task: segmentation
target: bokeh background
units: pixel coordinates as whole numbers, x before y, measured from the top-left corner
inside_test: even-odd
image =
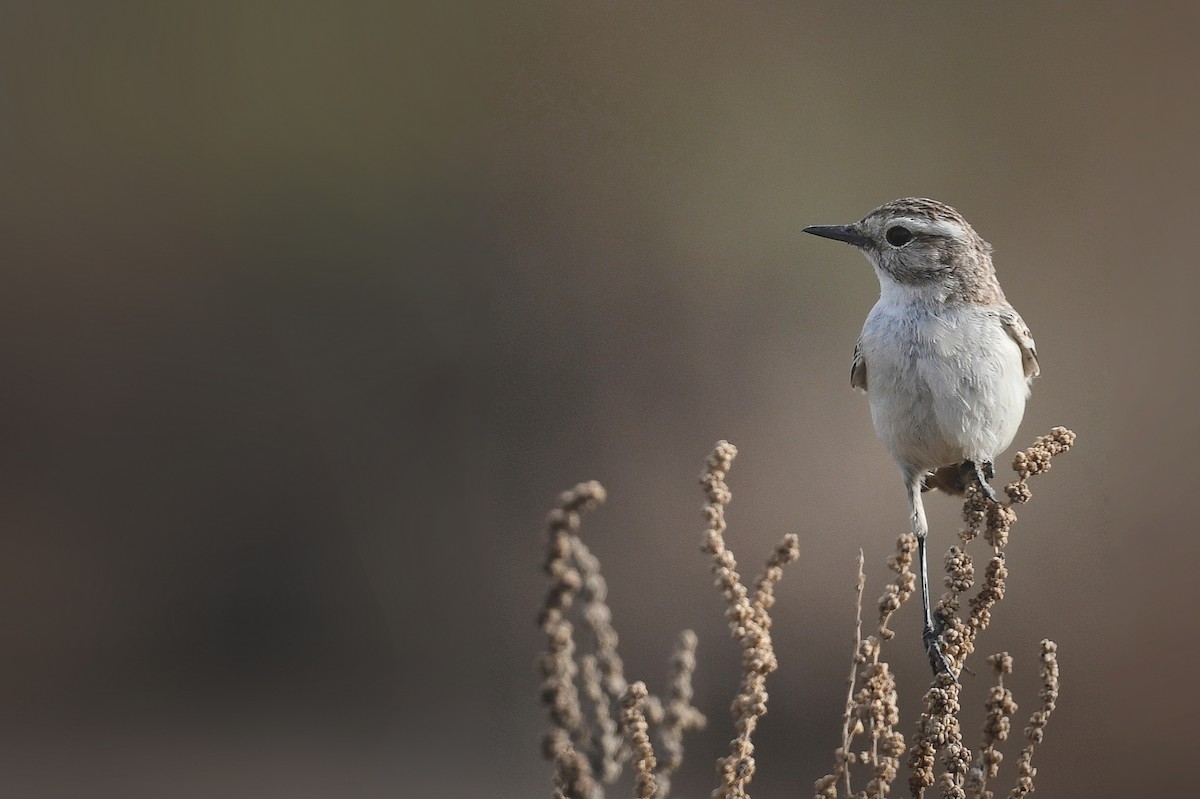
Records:
[[[1113,797],[1186,791],[1197,707],[1196,488],[1200,77],[1195,47],[1200,17],[1188,4],[577,3],[431,4],[246,2],[233,4],[5,3],[0,14],[0,215],[3,444],[0,448],[0,794],[25,797],[548,797],[551,769],[538,755],[544,720],[535,668],[544,515],[561,488],[596,477],[611,497],[584,532],[604,565],[629,675],[660,689],[673,635],[689,626],[701,637],[696,699],[711,727],[690,739],[677,795],[706,796],[726,742],[738,661],[699,545],[699,467],[717,438],[738,444],[729,543],[751,571],[785,531],[799,533],[803,555],[784,578],[775,614],[780,666],[760,734],[755,796],[803,796],[832,763],[848,667],[855,557],[864,549],[871,602],[905,513],[902,488],[847,377],[851,348],[878,289],[867,263],[850,249],[800,234],[804,224],[850,222],[895,196],[926,195],[954,204],[994,246],[1004,288],[1036,334],[1043,370],[1017,444],[1064,423],[1080,441],[1034,489],[1009,546],[1010,590],[979,648],[1014,653],[1020,718],[1036,705],[1038,640],[1059,641],[1064,693],[1038,757],[1039,795]],[[890,655],[901,679],[903,724],[912,725],[926,678],[915,601],[902,611]],[[935,551],[953,542],[957,503],[930,499]],[[987,676],[967,679],[967,741],[976,742]]]

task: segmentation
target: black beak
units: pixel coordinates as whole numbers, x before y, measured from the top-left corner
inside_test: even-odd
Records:
[[[858,247],[865,247],[869,240],[861,234],[856,225],[815,225],[804,228],[803,232],[826,238],[842,241]]]

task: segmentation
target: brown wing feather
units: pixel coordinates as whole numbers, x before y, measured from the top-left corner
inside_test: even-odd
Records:
[[[867,392],[867,369],[865,359],[862,353],[861,347],[861,343],[857,343],[854,350],[851,371],[851,387]]]
[[[1035,344],[1029,329],[1015,309],[1009,307],[1000,312],[1000,319],[1004,328],[1009,335],[1020,347],[1025,376],[1031,379],[1039,375],[1040,371]]]

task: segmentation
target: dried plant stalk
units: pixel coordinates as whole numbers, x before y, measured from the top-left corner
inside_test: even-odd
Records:
[[[881,655],[882,642],[895,636],[888,626],[893,615],[914,592],[916,580],[911,568],[916,547],[916,537],[906,533],[898,538],[896,550],[887,563],[897,577],[880,595],[878,634],[861,639],[861,593],[856,625],[856,648],[840,746],[835,752],[834,770],[815,783],[816,799],[838,799],[844,789],[845,797],[887,797],[906,746],[895,728],[898,721],[894,679]],[[1029,501],[1028,477],[1048,471],[1053,457],[1069,449],[1076,436],[1064,428],[1054,428],[1049,435],[1037,438],[1032,447],[1014,456],[1013,467],[1019,478],[1006,487],[1009,503],[992,503],[979,491],[969,491],[964,506],[965,529],[960,533],[963,545],[952,547],[945,556],[946,590],[936,607],[944,650],[957,673],[973,650],[977,636],[989,625],[992,609],[1004,596],[1007,571],[1002,551],[1016,516],[1011,506]],[[991,797],[986,784],[995,777],[1002,758],[996,744],[1007,739],[1009,720],[1016,706],[1000,675],[1011,671],[1011,658],[1003,653],[989,658],[999,677],[987,700],[988,717],[980,752],[973,762],[970,749],[964,744],[959,719],[962,686],[950,675],[938,673],[923,700],[923,711],[909,750],[910,790],[917,797],[936,784],[942,797]],[[965,545],[979,536],[993,549],[977,592],[969,598],[966,617],[959,616],[964,595],[976,586],[976,568]],[[869,765],[872,777],[863,791],[853,792],[851,774],[854,764]],[[1038,739],[1046,716],[1037,716],[1030,728]],[[1057,670],[1053,688],[1042,689],[1045,696],[1057,696]],[[1032,768],[1025,759],[1021,774],[1032,779]],[[867,737],[869,746],[855,747],[859,736]],[[860,593],[863,578],[860,561]]]
[[[602,783],[613,783],[620,775],[622,764],[631,758],[630,739],[648,750],[637,753],[639,770],[649,764],[651,779],[638,776],[639,790],[647,789],[659,799],[667,797],[670,773],[679,767],[683,756],[682,733],[704,726],[705,718],[691,703],[697,639],[694,633],[685,630],[669,665],[667,702],[643,692],[636,700],[636,713],[646,728],[622,728],[614,716],[614,706],[633,713],[623,700],[631,700],[607,601],[607,585],[601,574],[599,562],[578,536],[582,515],[604,502],[604,488],[590,481],[563,493],[548,520],[549,532],[545,568],[551,583],[538,621],[547,637],[547,650],[538,661],[542,675],[542,698],[549,712],[552,727],[543,740],[544,755],[555,763],[556,795],[568,799],[603,799]],[[594,650],[580,655],[574,637],[575,628],[566,615],[578,605]],[[650,745],[650,727],[664,743],[667,758],[658,764]]]
[[[848,761],[852,757],[851,748],[852,740],[857,733],[862,731],[862,724],[857,718],[854,696],[858,667],[865,659],[861,652],[862,648],[862,619],[863,597],[865,586],[865,560],[863,550],[860,548],[857,563],[856,598],[855,606],[856,610],[854,645],[850,671],[847,682],[847,695],[843,719],[841,746],[835,752],[835,762],[833,772],[816,781],[814,785],[817,799],[831,799],[837,796],[837,786],[839,781],[844,779],[847,796],[852,792]]]
[[[584,694],[588,699],[592,708],[592,767],[604,783],[611,783],[620,777],[621,765],[625,755],[622,750],[624,742],[619,730],[618,722],[613,718],[610,696],[604,689],[595,655],[589,654],[579,658],[579,674]]]
[[[575,536],[571,541],[572,555],[579,571],[581,579],[579,594],[583,602],[583,616],[595,643],[595,657],[600,672],[602,685],[611,701],[616,702],[625,692],[627,685],[623,664],[617,650],[619,638],[611,621],[611,611],[607,604],[607,584],[600,572],[599,562],[579,537]]]
[[[626,737],[633,752],[633,766],[635,774],[635,796],[639,799],[654,799],[657,793],[657,789],[655,777],[656,759],[649,737],[647,721],[643,711],[643,706],[648,694],[645,684],[639,681],[629,685],[621,700],[622,712],[621,718]]]
[[[1011,716],[1017,709],[1011,691],[1004,687],[1004,675],[1012,673],[1012,659],[1005,651],[988,657],[987,661],[992,666],[997,678],[997,683],[991,690],[985,705],[987,712],[981,748],[969,773],[964,787],[966,795],[972,799],[993,799],[993,793],[987,789],[988,782],[996,777],[1003,757],[996,744],[1007,740],[1011,726]]]
[[[964,796],[961,788],[968,770],[971,758],[970,750],[964,745],[959,721],[961,684],[951,675],[940,671],[923,700],[924,710],[920,718],[909,762],[912,772],[909,783],[914,796],[921,797],[925,789],[935,783],[935,759],[940,751],[945,772],[936,780],[939,784],[941,796],[945,799]]]
[[[701,482],[708,500],[703,510],[707,522],[702,549],[712,557],[715,580],[728,606],[726,612],[732,634],[741,645],[743,674],[740,690],[731,707],[737,735],[730,743],[730,754],[717,762],[722,784],[713,793],[714,799],[740,799],[748,796],[746,787],[753,777],[756,765],[751,737],[759,720],[767,711],[766,676],[778,667],[769,632],[770,624],[769,609],[773,601],[773,590],[783,566],[798,558],[798,538],[794,535],[785,536],[768,561],[764,573],[757,579],[753,598],[749,595],[738,572],[735,558],[724,542],[725,523],[724,508],[732,498],[724,479],[738,450],[731,444],[721,440],[707,459]]]
[[[861,593],[865,580],[861,549],[859,565],[859,588],[856,645],[852,666],[848,702],[844,716],[842,745],[835,751],[834,771],[814,783],[816,799],[838,799],[839,781],[844,783],[845,795],[871,798],[887,796],[899,770],[900,760],[906,749],[903,735],[895,729],[900,720],[894,676],[887,662],[881,659],[883,641],[892,639],[895,634],[887,625],[894,614],[915,591],[916,577],[911,568],[916,547],[916,537],[907,533],[898,537],[895,552],[888,560],[889,569],[896,575],[895,581],[887,585],[878,602],[877,634],[861,639]],[[865,790],[854,794],[851,783],[851,767],[857,763],[867,764],[873,774]],[[870,736],[870,748],[860,752],[854,750],[854,739],[863,734]]]
[[[681,633],[672,658],[668,678],[667,700],[663,709],[663,720],[658,729],[659,750],[658,769],[655,774],[658,787],[658,799],[665,799],[669,792],[671,774],[679,768],[683,759],[683,734],[685,730],[702,729],[706,724],[706,718],[692,703],[693,694],[692,679],[696,664],[695,653],[698,641],[694,631],[686,630]]]
[[[898,536],[895,554],[888,559],[888,566],[897,576],[896,581],[886,586],[879,600],[879,621],[878,630],[880,640],[891,640],[896,634],[886,626],[893,615],[914,592],[916,584],[916,577],[911,568],[914,554],[917,550],[917,537],[911,533],[905,533]]]
[[[627,686],[623,663],[618,652],[619,638],[612,624],[612,614],[607,602],[607,584],[600,571],[599,561],[576,534],[570,540],[571,555],[580,576],[578,593],[582,606],[582,615],[593,642],[595,653],[587,656],[591,663],[580,660],[581,675],[592,712],[591,741],[588,751],[593,769],[606,784],[619,779],[624,761],[628,759],[624,738],[618,732],[616,722],[612,719],[611,707],[619,701]]]
[[[582,583],[582,579],[572,560],[572,540],[579,527],[582,515],[600,505],[606,499],[603,487],[595,481],[580,484],[560,495],[558,507],[550,513],[548,520],[549,533],[545,570],[552,580],[538,621],[547,637],[547,650],[539,660],[543,678],[542,698],[549,710],[552,726],[543,743],[544,754],[556,763],[556,788],[567,799],[593,799],[598,789],[590,760],[584,753],[589,742],[575,682],[577,672],[572,624],[565,618]]]
[[[1043,739],[1045,727],[1051,714],[1054,710],[1059,693],[1059,672],[1057,660],[1057,646],[1055,642],[1046,639],[1041,642],[1041,665],[1042,687],[1039,695],[1042,700],[1042,706],[1032,714],[1029,724],[1024,730],[1027,742],[1018,759],[1018,777],[1016,785],[1009,794],[1010,799],[1019,799],[1033,791],[1033,780],[1037,771],[1032,765],[1032,756],[1035,748]]]
[[[946,592],[937,605],[936,616],[942,627],[941,639],[944,651],[957,674],[973,651],[976,638],[990,623],[992,609],[1004,596],[1008,574],[1003,552],[1016,516],[1014,506],[1028,502],[1032,495],[1028,485],[1029,477],[1049,471],[1052,458],[1070,449],[1077,436],[1064,427],[1054,427],[1048,435],[1038,437],[1032,446],[1014,455],[1013,466],[1018,478],[1006,486],[1007,503],[992,502],[976,487],[969,488],[962,515],[967,526],[959,533],[964,545],[980,536],[993,549],[982,583],[968,603],[970,610],[965,619],[959,616],[962,594],[971,589],[974,582],[974,565],[964,549],[952,548],[946,558]],[[961,686],[953,676],[942,673],[937,675],[923,702],[924,709],[910,751],[910,787],[914,797],[922,797],[926,789],[937,783],[944,799],[965,797],[972,756],[970,750],[963,744],[957,716]],[[944,772],[935,779],[935,759],[940,752]],[[1029,790],[1032,790],[1032,770],[1029,766]],[[1057,669],[1055,665],[1055,693],[1057,689]]]
[[[576,535],[582,515],[604,501],[604,488],[592,481],[564,493],[550,517],[545,569],[552,579],[539,620],[547,639],[547,652],[541,657],[542,693],[553,727],[544,739],[544,753],[556,763],[555,796],[564,799],[603,799],[601,783],[617,779],[622,761],[633,758],[637,799],[667,799],[671,775],[683,762],[682,732],[704,726],[704,716],[691,705],[696,636],[685,630],[672,657],[665,700],[649,695],[643,682],[626,683],[598,561]],[[724,508],[732,498],[724,479],[738,450],[722,440],[708,458],[701,480],[706,494],[704,547],[723,596],[731,632],[742,648],[742,680],[732,707],[736,733],[727,756],[717,761],[722,784],[713,792],[714,799],[748,799],[747,787],[756,769],[751,737],[767,708],[766,677],[778,667],[770,632],[774,593],[784,566],[798,558],[797,536],[785,535],[748,591],[726,542]],[[840,787],[853,799],[885,799],[896,778],[906,743],[896,729],[899,716],[895,678],[881,655],[882,643],[895,636],[888,622],[916,588],[912,565],[917,539],[904,533],[887,563],[896,577],[879,598],[877,634],[862,638],[862,613],[865,578],[862,552],[857,563],[855,644],[840,746],[835,753],[834,771],[815,783],[817,799],[838,799]],[[943,647],[955,673],[961,670],[1005,591],[1007,574],[1003,551],[1016,518],[1014,506],[1030,500],[1029,477],[1050,470],[1052,458],[1073,446],[1075,434],[1059,426],[1013,458],[1018,479],[1005,486],[1008,503],[993,503],[976,489],[969,489],[963,512],[962,546],[952,547],[944,559],[946,591],[936,605]],[[973,759],[959,726],[961,684],[951,674],[939,673],[923,699],[923,712],[909,750],[910,788],[917,799],[936,784],[943,799],[994,799],[987,783],[996,778],[1003,757],[997,745],[1007,739],[1016,705],[1002,678],[1011,672],[1012,658],[1002,652],[987,659],[998,677],[986,700],[987,717],[979,755]],[[1025,729],[1027,743],[1018,760],[1018,778],[1008,799],[1021,799],[1033,790],[1032,756],[1057,701],[1060,686],[1055,643],[1042,641],[1042,703]],[[965,545],[980,537],[993,549],[976,593],[968,599],[966,616],[960,615],[964,596],[976,586],[976,569]],[[567,614],[578,599],[595,650],[578,656]],[[857,763],[871,769],[865,790],[852,792],[851,767]],[[576,678],[591,710],[591,721],[586,720]],[[657,757],[651,742],[652,726],[660,742],[661,757]],[[613,718],[613,703],[620,705],[619,725]],[[855,741],[864,736],[863,749],[855,752]]]

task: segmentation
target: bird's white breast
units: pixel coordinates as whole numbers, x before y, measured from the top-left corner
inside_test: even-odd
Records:
[[[872,417],[877,433],[902,468],[930,469],[964,460],[992,461],[1011,443],[1022,417],[1028,393],[1019,347],[1003,328],[993,309],[975,304],[943,305],[934,298],[911,294],[905,297],[883,296],[868,315],[860,342],[866,364]]]

